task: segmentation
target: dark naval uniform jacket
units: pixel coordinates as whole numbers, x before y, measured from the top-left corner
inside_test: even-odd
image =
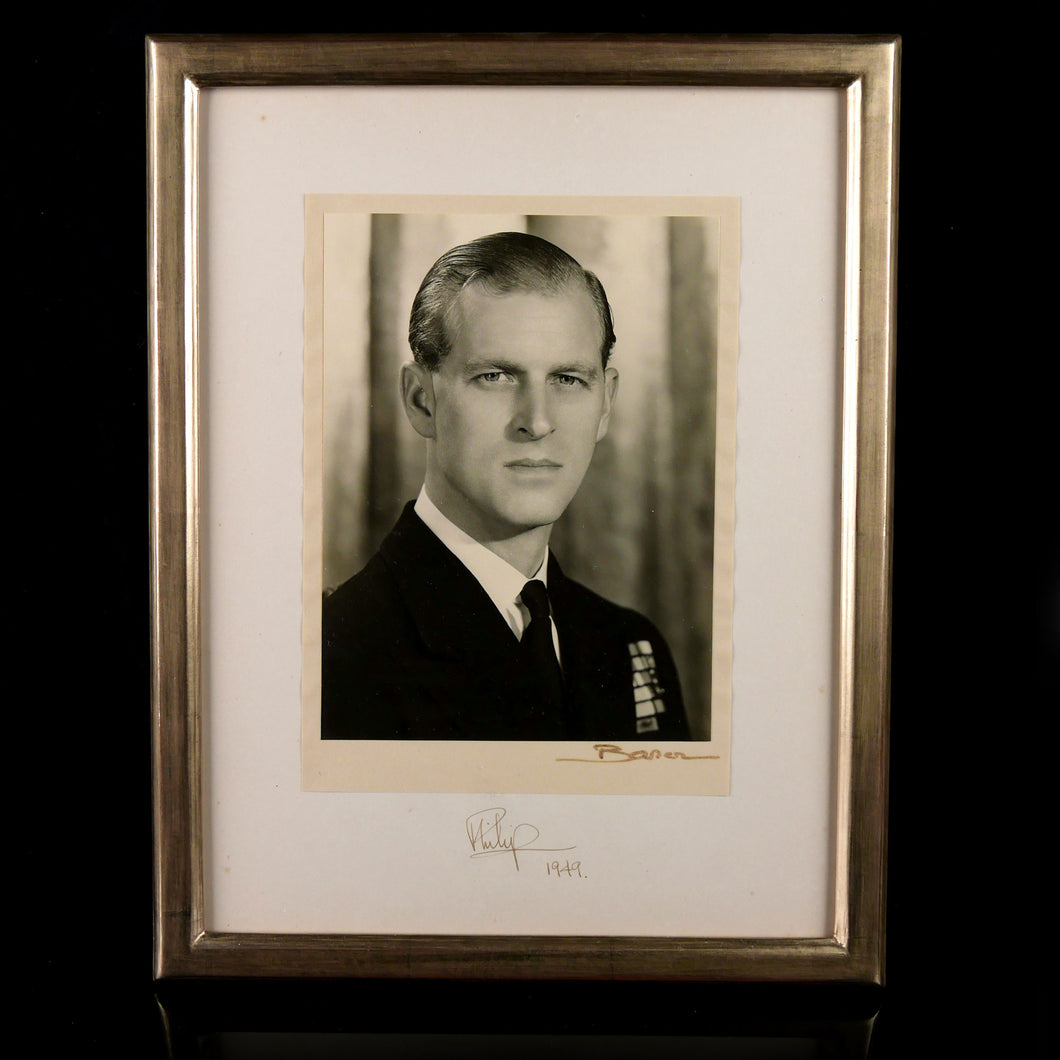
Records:
[[[562,717],[544,714],[517,674],[519,640],[475,577],[420,519],[409,502],[397,524],[364,569],[323,599],[322,739],[500,740],[504,739],[685,740],[689,735],[677,673],[668,647],[652,622],[636,612],[613,604],[565,576],[550,553],[546,580],[559,639],[568,715],[579,719],[574,731]]]

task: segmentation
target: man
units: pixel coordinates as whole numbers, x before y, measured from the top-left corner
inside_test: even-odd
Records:
[[[564,576],[548,547],[551,528],[573,499],[589,466],[596,444],[606,434],[618,386],[618,372],[607,364],[615,341],[610,307],[600,281],[554,244],[525,233],[499,233],[450,250],[429,270],[412,305],[409,338],[414,360],[401,369],[403,407],[414,430],[427,441],[424,487],[366,567],[325,599],[323,615],[322,738],[328,739],[562,740],[688,739],[677,672],[668,648],[655,626],[634,611],[618,607]]]

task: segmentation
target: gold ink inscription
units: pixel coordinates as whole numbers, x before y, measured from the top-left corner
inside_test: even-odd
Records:
[[[556,761],[593,763],[600,762],[609,763],[639,761],[668,760],[715,760],[721,758],[718,754],[700,755],[687,754],[680,751],[663,751],[658,748],[645,748],[628,751],[616,744],[594,744],[593,749],[596,753],[596,758],[558,757]]]

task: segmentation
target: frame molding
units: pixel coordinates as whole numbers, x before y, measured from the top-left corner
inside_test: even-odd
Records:
[[[158,37],[148,38],[150,512],[156,977],[395,977],[743,980],[883,982],[884,945],[894,391],[899,39],[895,37],[620,38],[594,37]],[[357,84],[809,86],[843,88],[846,102],[845,251],[838,638],[838,724],[835,859],[835,924],[830,939],[783,939],[227,934],[204,931],[200,614],[197,228],[199,92],[217,86]]]

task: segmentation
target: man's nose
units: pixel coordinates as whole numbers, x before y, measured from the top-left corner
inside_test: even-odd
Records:
[[[546,436],[554,429],[551,418],[549,406],[549,397],[545,384],[527,383],[519,389],[513,424],[521,436],[536,439]]]

